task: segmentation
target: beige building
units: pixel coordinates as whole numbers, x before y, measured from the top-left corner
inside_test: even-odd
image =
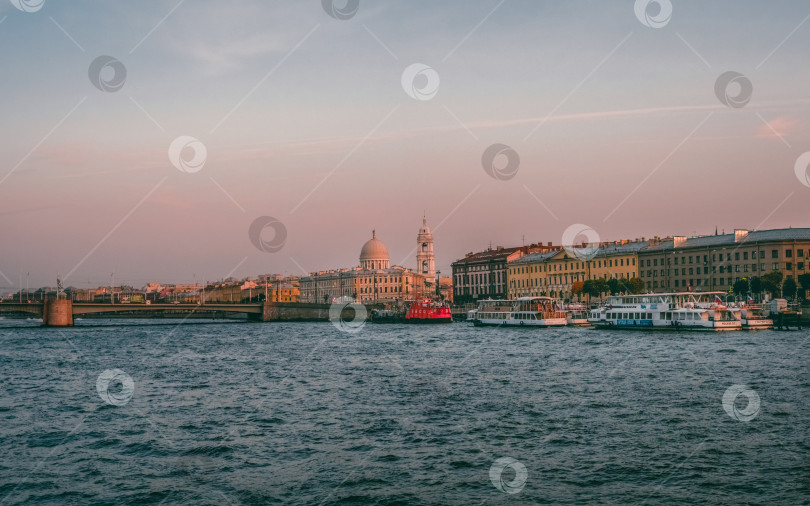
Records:
[[[582,255],[585,259],[570,255],[568,251],[561,250],[530,254],[508,262],[507,275],[508,286],[507,297],[511,299],[526,296],[546,296],[564,299],[572,298],[572,288],[575,283],[596,279],[629,279],[638,276],[638,253],[649,244],[645,241],[625,241],[602,243],[592,258],[588,259],[591,255]]]
[[[679,291],[728,291],[737,279],[759,277],[771,271],[780,271],[785,278],[791,277],[795,280],[798,275],[810,272],[810,228],[753,231],[737,230],[732,234],[692,237],[677,236],[673,238],[651,240],[651,245],[639,254],[640,276],[645,282],[647,290],[656,292]]]
[[[359,266],[351,269],[337,269],[313,273],[300,279],[300,302],[330,303],[341,298],[349,298],[365,304],[382,303],[400,303],[424,294],[425,290],[425,276],[401,266],[391,266],[389,253],[384,243],[377,238],[373,230],[371,239],[365,243],[361,249],[359,260]],[[420,245],[425,238],[420,230]],[[432,256],[432,243],[429,250]]]

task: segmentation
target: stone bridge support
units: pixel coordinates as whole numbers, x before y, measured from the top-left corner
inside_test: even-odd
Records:
[[[42,317],[44,326],[62,327],[66,326],[70,326],[74,325],[72,304],[72,300],[56,299],[51,300],[45,300],[43,308],[43,313]]]
[[[250,319],[254,321],[270,322],[271,321],[320,321],[324,322],[329,320],[329,305],[325,304],[291,303],[284,303],[268,302],[263,305],[261,314],[256,314],[250,315]]]

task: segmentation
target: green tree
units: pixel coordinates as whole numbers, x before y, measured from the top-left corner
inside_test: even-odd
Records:
[[[595,287],[599,294],[601,300],[602,295],[609,292],[609,287],[607,282],[604,278],[600,278],[595,280]]]
[[[734,282],[732,289],[734,293],[738,298],[742,299],[747,296],[751,288],[751,286],[748,278],[741,278]]]
[[[783,296],[793,300],[795,299],[797,290],[797,283],[792,277],[788,277],[784,282],[782,286],[782,290]]]
[[[582,293],[590,297],[595,297],[599,296],[594,280],[586,280],[583,284],[582,289]]]
[[[762,293],[763,289],[762,282],[760,278],[755,276],[751,278],[750,283],[750,289],[753,294],[757,296]]]
[[[608,292],[613,295],[620,293],[623,287],[618,279],[614,278],[610,278],[607,283]]]
[[[810,273],[805,273],[798,276],[798,281],[801,286],[800,297],[805,298],[806,291],[810,289]]]
[[[634,277],[627,280],[623,282],[623,290],[630,293],[635,294],[640,294],[645,292],[646,287],[644,281],[638,277]]]
[[[766,292],[770,293],[773,297],[777,297],[779,294],[782,281],[783,277],[782,273],[778,271],[771,271],[762,276],[761,280],[762,282],[762,287]]]

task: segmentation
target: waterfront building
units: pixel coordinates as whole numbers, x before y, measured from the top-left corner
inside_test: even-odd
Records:
[[[462,304],[473,303],[482,299],[502,299],[507,297],[507,277],[506,268],[508,262],[517,260],[525,255],[561,249],[549,243],[545,246],[538,244],[533,244],[529,246],[506,248],[500,246],[476,253],[469,253],[463,258],[452,263],[453,285],[453,299],[455,304]]]
[[[358,267],[338,269],[315,272],[300,279],[300,298],[301,302],[326,303],[347,297],[364,304],[401,304],[406,300],[410,300],[427,293],[425,286],[427,275],[432,275],[431,282],[435,281],[435,265],[432,235],[425,219],[417,237],[418,244],[417,257],[419,262],[426,262],[427,271],[425,274],[397,265],[391,266],[389,253],[384,243],[376,237],[376,231],[372,231],[372,238],[365,243],[361,249]],[[426,243],[424,251],[420,247]]]
[[[242,301],[242,287],[237,284],[218,283],[216,284],[211,283],[205,287],[205,302],[212,303],[238,303]]]
[[[645,237],[640,240],[625,240],[609,243],[602,243],[594,258],[587,263],[587,279],[608,279],[628,280],[639,276],[639,253],[649,246],[649,242]]]
[[[785,279],[789,277],[796,280],[799,275],[810,272],[810,228],[789,228],[757,231],[737,230],[733,233],[693,237],[677,236],[665,239],[653,239],[649,247],[639,253],[639,273],[648,291],[656,292],[685,291],[728,291],[738,279],[759,277],[771,271],[781,272]]]
[[[622,241],[601,243],[594,255],[580,257],[571,255],[565,250],[560,250],[529,254],[509,261],[507,272],[508,283],[507,298],[511,299],[526,296],[545,296],[564,299],[572,298],[572,290],[576,283],[583,283],[587,280],[602,279],[610,279],[627,280],[638,276],[638,253],[649,244],[645,240],[635,241],[624,240]]]
[[[272,286],[268,288],[268,302],[277,302],[294,303],[300,301],[300,287],[293,284],[284,284]]]

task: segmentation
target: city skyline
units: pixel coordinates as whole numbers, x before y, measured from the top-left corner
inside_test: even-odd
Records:
[[[471,251],[539,242],[559,244],[570,225],[587,223],[604,241],[668,235],[710,235],[716,230],[806,227],[810,186],[797,177],[796,162],[810,147],[810,102],[803,84],[810,75],[803,49],[810,40],[806,7],[800,2],[677,2],[667,19],[646,27],[631,1],[618,4],[481,0],[458,5],[362,3],[346,20],[332,18],[320,2],[278,3],[159,2],[145,6],[120,3],[77,2],[71,6],[47,1],[0,5],[0,39],[15,49],[0,56],[7,78],[0,84],[6,117],[0,136],[0,220],[4,233],[0,285],[9,290],[29,271],[31,286],[53,285],[58,271],[77,287],[104,285],[112,271],[122,280],[180,282],[273,272],[293,275],[355,265],[359,249],[374,229],[390,250],[392,263],[415,268],[416,235],[424,212],[435,236],[436,269],[449,275],[451,262]],[[203,165],[177,169],[169,158],[170,144],[185,135],[204,145]],[[754,87],[746,103],[723,104],[716,91],[726,71],[739,72]],[[266,215],[282,225],[285,237],[268,237],[257,247],[250,226]],[[516,166],[503,148],[487,173],[487,151],[498,143],[520,156]],[[726,99],[746,94],[744,81],[732,80]],[[187,163],[196,145],[188,140],[177,151]],[[413,64],[411,80],[412,89],[402,84]]]

